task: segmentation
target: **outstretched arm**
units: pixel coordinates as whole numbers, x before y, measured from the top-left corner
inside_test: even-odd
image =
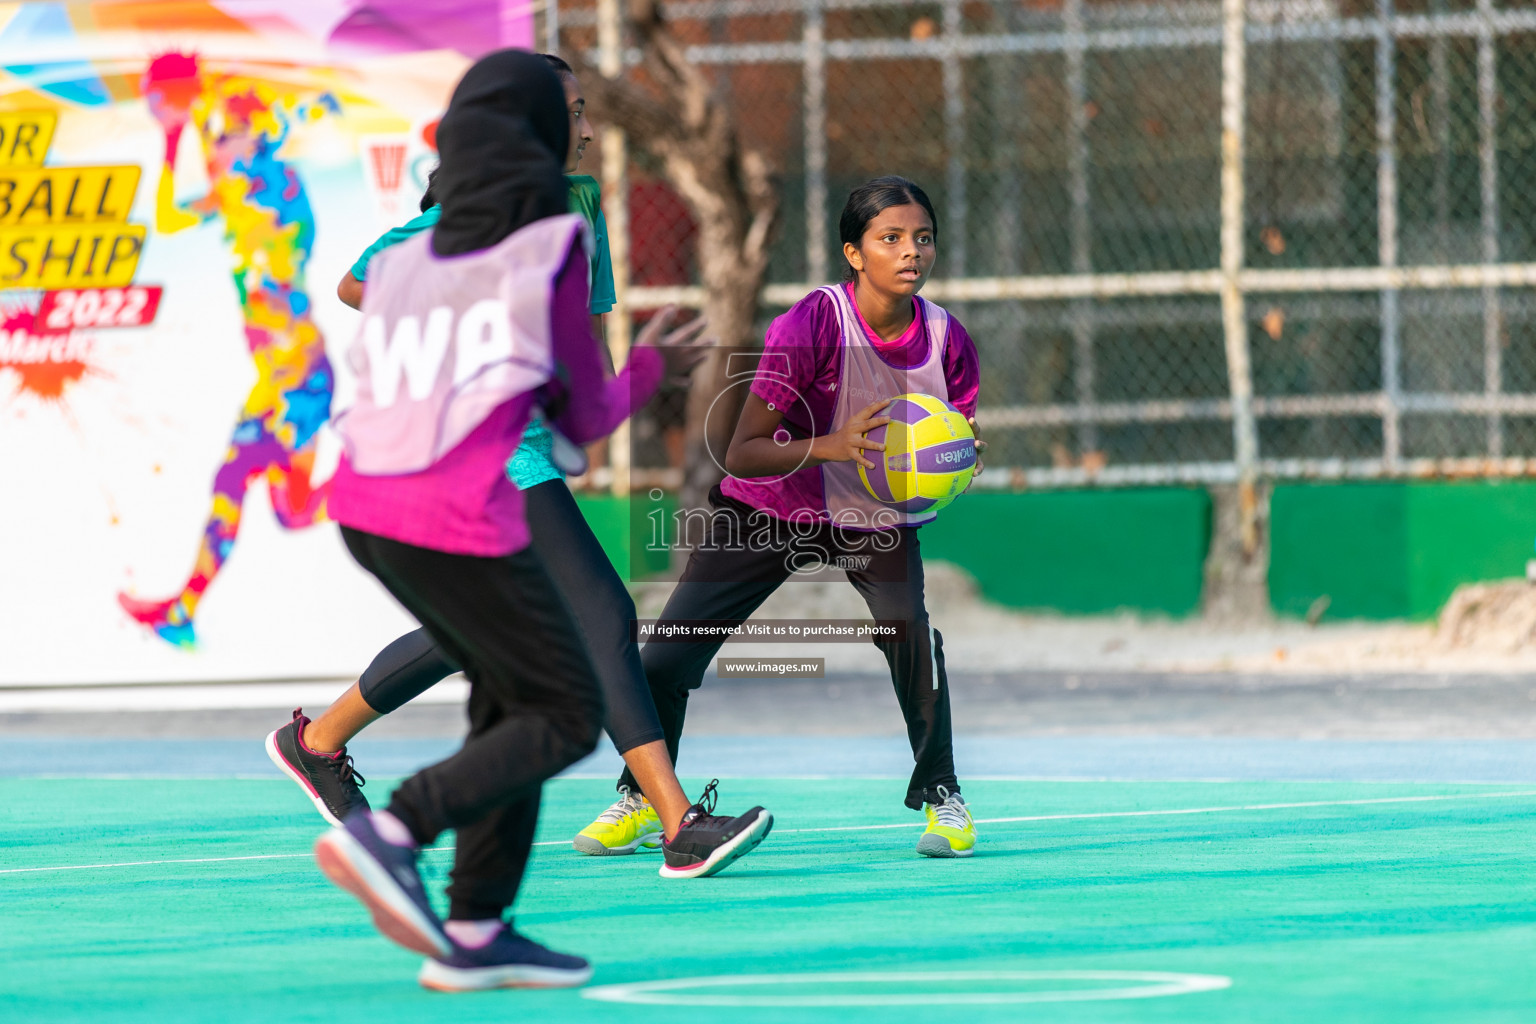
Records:
[[[158,233],[168,234],[199,225],[214,216],[216,199],[210,193],[188,204],[178,204],[175,200],[174,170],[180,139],[185,127],[185,123],[166,129],[166,150],[156,194],[156,209],[155,228]]]
[[[569,398],[553,421],[566,437],[578,444],[586,444],[606,435],[648,400],[664,377],[676,377],[686,374],[703,358],[713,341],[699,342],[698,338],[706,323],[700,317],[681,328],[668,331],[674,310],[666,308],[649,322],[632,347],[628,362],[616,376],[606,373],[607,356],[601,341],[591,336],[588,313],[585,257],[576,247],[556,283],[554,358],[564,368]]]

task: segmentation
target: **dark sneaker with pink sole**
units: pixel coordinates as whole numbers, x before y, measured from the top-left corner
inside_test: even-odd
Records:
[[[735,817],[714,815],[718,780],[711,780],[699,801],[691,806],[684,816],[681,827],[673,838],[662,842],[664,863],[658,871],[662,877],[678,879],[705,877],[718,873],[736,860],[750,852],[768,835],[773,823],[772,815],[759,805]]]
[[[448,957],[455,950],[429,900],[417,867],[419,847],[392,845],[377,832],[371,811],[359,810],[348,816],[343,824],[328,831],[316,842],[316,859],[322,871],[331,881],[357,898],[370,912],[379,931],[396,944],[425,956]]]
[[[303,789],[321,815],[333,825],[340,825],[353,810],[369,810],[370,804],[360,789],[366,780],[355,770],[352,759],[344,748],[333,754],[318,753],[305,746],[302,739],[303,728],[311,721],[295,708],[292,721],[266,736],[265,747],[270,760],[286,775]]]
[[[451,955],[427,960],[417,977],[421,985],[429,989],[446,992],[461,992],[505,988],[544,988],[573,987],[585,984],[592,976],[592,966],[585,959],[552,951],[514,931],[509,925],[486,946],[472,949],[455,944]]]

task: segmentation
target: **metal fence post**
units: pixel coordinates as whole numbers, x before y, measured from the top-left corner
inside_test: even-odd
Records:
[[[1378,262],[1382,268],[1395,268],[1399,261],[1398,174],[1395,133],[1395,39],[1393,34],[1394,0],[1377,0],[1375,99],[1377,156],[1377,200]],[[1402,459],[1401,416],[1401,326],[1400,291],[1390,286],[1381,290],[1381,349],[1383,409],[1383,460],[1389,472],[1394,471]]]
[[[1433,133],[1436,156],[1432,196],[1438,248],[1436,258],[1443,261],[1451,258],[1451,167],[1453,151],[1449,56],[1449,40],[1443,34],[1430,38],[1431,100],[1431,129]],[[1443,16],[1448,0],[1433,0],[1433,13]]]
[[[945,141],[947,149],[946,190],[948,197],[946,243],[950,267],[945,276],[962,277],[967,271],[968,205],[966,163],[966,98],[964,94],[963,71],[959,49],[962,26],[961,0],[943,0],[941,41],[943,45],[942,75],[945,118]]]
[[[1258,506],[1256,488],[1258,449],[1254,413],[1246,305],[1241,279],[1245,253],[1244,141],[1246,116],[1246,0],[1223,0],[1222,72],[1221,217],[1220,242],[1222,319],[1234,434],[1234,460],[1237,473],[1241,537],[1245,555],[1253,555],[1258,547]]]
[[[1478,88],[1482,258],[1486,264],[1496,264],[1500,257],[1499,226],[1497,132],[1497,73],[1492,21],[1495,15],[1492,0],[1478,0],[1477,70]],[[1503,389],[1502,355],[1503,319],[1500,288],[1486,285],[1483,290],[1483,324],[1485,393],[1494,400]],[[1502,458],[1504,454],[1504,420],[1501,411],[1492,408],[1487,415],[1487,453],[1490,458]]]
[[[1083,0],[1065,0],[1063,8],[1063,26],[1066,43],[1064,67],[1066,82],[1068,137],[1068,183],[1070,202],[1069,239],[1072,274],[1092,273],[1089,166],[1090,153],[1087,135],[1089,118],[1086,78],[1086,47]],[[1096,396],[1096,369],[1093,346],[1094,334],[1093,304],[1080,298],[1072,303],[1070,320],[1073,342],[1073,375],[1074,397],[1079,404],[1093,403]],[[1076,431],[1079,454],[1084,455],[1099,448],[1098,423],[1081,423]]]
[[[608,346],[616,369],[624,366],[628,357],[632,328],[632,315],[629,303],[630,232],[628,212],[627,165],[627,142],[622,129],[606,125],[601,131],[603,211],[608,225],[615,292],[615,304],[605,321]],[[622,72],[622,25],[619,0],[598,0],[599,71],[607,78],[617,78]],[[611,435],[608,446],[612,494],[626,497],[630,491],[630,420],[625,420]]]
[[[826,81],[824,15],[821,0],[806,0],[802,26],[803,78],[803,111],[807,279],[815,286],[827,281],[828,238],[826,224],[828,216],[827,195]]]

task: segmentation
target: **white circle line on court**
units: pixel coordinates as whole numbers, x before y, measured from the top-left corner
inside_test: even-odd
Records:
[[[798,1007],[939,1006],[1101,1001],[1165,997],[1226,989],[1233,983],[1230,978],[1217,975],[1138,971],[1083,970],[1021,971],[843,972],[711,976],[594,986],[581,991],[584,998],[608,1002],[656,1005],[786,1008]],[[822,985],[832,990],[841,985],[883,985],[895,987],[898,991],[863,993],[760,994],[700,993],[695,990],[747,986]],[[995,982],[1057,982],[1062,981],[1132,982],[1118,987],[1041,989],[1020,991],[975,991]],[[942,986],[936,990],[912,989],[927,982]]]
[[[1536,789],[1509,792],[1453,794],[1220,806],[1192,808],[1081,813],[976,819],[976,824],[996,824],[1187,815],[1351,806],[1485,800],[1536,797]],[[0,869],[0,875],[148,866],[164,864],[194,864],[298,858],[312,856],[306,852],[207,858],[150,860],[127,862]],[[794,834],[901,829],[924,827],[923,821],[871,825],[776,829],[775,834]],[[535,847],[566,846],[568,840],[534,842]],[[432,847],[426,853],[449,852],[453,847]]]

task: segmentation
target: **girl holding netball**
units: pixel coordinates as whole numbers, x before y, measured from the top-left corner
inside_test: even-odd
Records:
[[[940,634],[930,626],[925,606],[918,527],[934,516],[878,502],[859,480],[858,465],[873,470],[883,443],[864,435],[891,420],[881,412],[900,394],[920,393],[948,400],[974,423],[979,378],[976,348],[961,324],[941,308],[917,296],[936,259],[937,219],[926,193],[902,177],[882,177],[854,189],[840,217],[840,236],[849,274],[846,283],[817,289],[773,322],[724,463],[729,476],[713,491],[707,538],[696,544],[658,625],[677,620],[745,620],[792,574],[828,563],[865,566],[846,572],[876,620],[899,620],[905,628],[899,637],[875,642],[886,658],[907,728],[915,763],[904,802],[928,814],[917,852],[932,857],[969,857],[977,840],[974,823],[962,797],[953,764],[949,696]],[[689,695],[698,686],[721,641],[650,639],[641,655],[671,756],[677,756]],[[637,786],[632,773],[621,784]]]
[[[697,804],[690,803],[677,780],[629,627],[636,614],[631,597],[579,510],[554,459],[555,435],[535,417],[507,466],[507,474],[521,491],[532,544],[579,623],[603,691],[608,734],[650,799],[625,788],[614,805],[573,840],[577,850],[594,855],[628,854],[642,848],[662,847],[664,877],[688,878],[715,874],[755,847],[772,826],[772,816],[758,806],[739,816],[713,815],[713,789]],[[267,737],[268,756],[307,793],[323,816],[336,823],[355,807],[368,807],[345,745],[367,725],[414,698],[459,668],[425,628],[403,636],[381,651],[355,685],[313,722],[296,710],[293,720]],[[590,258],[591,292],[588,305],[595,333],[613,302],[612,275],[595,179],[573,173],[592,134],[580,87],[569,66],[560,57],[540,55],[561,80],[571,127],[565,167],[570,209],[586,218],[597,240]],[[430,183],[421,216],[387,233],[364,253],[337,288],[342,300],[354,306],[362,299],[372,257],[436,225],[442,210]],[[651,393],[637,386],[632,397],[637,408]]]
[[[363,901],[388,938],[430,956],[421,973],[423,985],[449,990],[582,984],[591,974],[586,960],[553,952],[518,934],[505,919],[528,861],[543,781],[593,750],[603,718],[602,693],[578,624],[530,543],[522,495],[503,468],[538,403],[555,427],[579,444],[601,437],[629,414],[632,390],[647,393],[663,375],[685,372],[701,356],[697,324],[662,337],[666,326],[643,331],[628,367],[607,379],[597,340],[590,333],[584,222],[569,213],[562,165],[570,129],[559,78],[538,56],[504,49],[479,60],[460,81],[439,129],[441,217],[435,227],[380,254],[371,270],[362,328],[348,355],[358,378],[358,401],[336,422],[346,450],[334,478],[330,508],[351,554],[405,606],[470,680],[469,733],[460,752],[404,781],[384,811],[355,810],[317,843],[317,858],[328,877]],[[458,832],[446,923],[437,918],[417,871],[418,852],[449,828]]]

